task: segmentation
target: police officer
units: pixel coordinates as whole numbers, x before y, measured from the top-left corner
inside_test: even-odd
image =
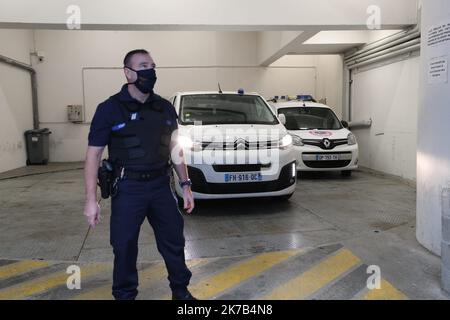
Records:
[[[110,239],[114,254],[114,265],[112,293],[115,299],[135,299],[138,293],[138,275],[136,267],[139,231],[142,224],[146,217],[154,230],[157,247],[164,259],[168,272],[168,278],[172,292],[172,298],[190,300],[195,299],[187,289],[191,274],[185,263],[184,247],[185,241],[183,233],[184,221],[178,209],[177,201],[171,190],[169,172],[172,164],[180,179],[183,190],[184,209],[189,213],[195,208],[186,166],[180,151],[181,161],[171,163],[170,158],[171,151],[177,147],[176,142],[177,116],[174,108],[170,102],[155,94],[153,90],[156,79],[154,60],[146,50],[138,49],[129,52],[124,59],[124,72],[127,82],[118,93],[105,101],[98,106],[91,124],[85,166],[86,201],[84,213],[87,217],[89,224],[93,227],[100,222],[100,208],[97,202],[96,188],[97,184],[97,173],[104,148],[108,144],[109,160],[113,164],[114,172],[111,204]]]

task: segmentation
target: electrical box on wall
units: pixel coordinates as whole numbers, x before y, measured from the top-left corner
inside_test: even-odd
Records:
[[[71,122],[76,123],[83,122],[84,120],[84,118],[83,109],[81,105],[68,105],[67,107],[68,117],[68,121]]]

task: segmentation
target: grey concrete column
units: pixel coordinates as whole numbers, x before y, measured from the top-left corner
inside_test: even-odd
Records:
[[[450,82],[448,69],[450,60],[450,0],[423,0],[422,5],[422,10],[421,79],[421,100],[419,105],[417,159],[417,240],[430,250],[442,257],[442,288],[450,294],[450,141]]]
[[[443,190],[442,197],[442,245],[441,249],[442,261],[442,286],[444,290],[448,293],[450,293],[450,188],[448,188]]]

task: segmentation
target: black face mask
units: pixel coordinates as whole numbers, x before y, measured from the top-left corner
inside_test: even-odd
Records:
[[[140,91],[145,94],[152,93],[155,84],[157,79],[155,70],[154,68],[150,69],[140,70],[133,70],[132,68],[126,67],[127,68],[137,73],[137,80],[133,83],[138,89]]]

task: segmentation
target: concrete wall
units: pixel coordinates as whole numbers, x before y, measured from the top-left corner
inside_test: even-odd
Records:
[[[338,95],[338,89],[334,82],[342,78],[336,75],[342,68],[340,60],[332,57],[316,58],[305,64],[294,63],[285,68],[280,65],[268,67],[259,67],[257,60],[257,32],[200,32],[104,31],[65,31],[37,30],[35,34],[37,50],[45,52],[45,62],[33,62],[37,71],[39,84],[39,98],[41,126],[50,128],[53,133],[50,137],[50,161],[78,161],[84,158],[89,124],[67,124],[66,106],[70,104],[86,104],[86,122],[89,122],[97,104],[117,91],[124,80],[120,67],[125,53],[132,48],[148,48],[157,63],[158,80],[156,89],[159,94],[168,97],[175,91],[192,90],[216,90],[219,81],[223,90],[237,90],[240,86],[249,91],[256,91],[269,98],[283,91],[294,94],[299,91],[318,92],[320,97]],[[340,97],[331,98],[336,101],[339,109]]]
[[[422,6],[422,32],[423,36],[421,66],[421,97],[419,107],[419,126],[417,162],[417,239],[427,248],[439,255],[441,254],[441,239],[443,261],[446,265],[443,269],[443,274],[447,279],[447,290],[450,291],[450,199],[450,147],[448,141],[450,134],[450,86],[448,69],[445,76],[438,81],[429,81],[429,66],[432,59],[439,57],[450,60],[450,40],[436,45],[428,46],[428,31],[432,28],[444,23],[450,24],[450,2],[446,0],[425,0]]]
[[[257,58],[258,64],[262,64],[273,56],[279,54],[283,54],[279,52],[290,43],[300,36],[304,32],[300,31],[268,31],[264,32],[258,32],[257,37]]]
[[[419,69],[420,57],[415,57],[410,59],[398,61],[391,61],[381,66],[371,68],[353,75],[352,98],[352,108],[351,117],[352,121],[358,121],[372,119],[373,123],[371,128],[352,129],[357,137],[359,144],[361,165],[375,170],[402,177],[411,180],[415,180],[416,174],[417,126],[417,116],[419,101]]]
[[[26,71],[10,66],[0,62],[0,168],[0,172],[24,166],[26,162],[26,157],[24,131],[33,128],[30,74]],[[33,47],[33,32],[24,30],[0,30],[0,54],[30,65],[30,53]]]
[[[341,55],[286,55],[272,64],[271,67],[289,67],[314,66],[317,71],[317,76],[315,92],[316,99],[321,99],[326,98],[328,106],[332,107],[338,116],[342,118],[342,105],[343,83],[343,59]],[[293,92],[281,92],[277,94],[291,94],[293,95],[303,93],[299,91]],[[306,94],[309,92],[303,92]]]
[[[220,41],[216,38],[216,34],[212,32],[125,32],[103,31],[53,31],[41,30],[36,32],[36,46],[38,50],[45,52],[45,62],[35,64],[39,85],[40,120],[42,126],[50,128],[53,133],[50,138],[50,161],[79,161],[83,159],[87,145],[87,138],[89,123],[83,125],[67,123],[66,106],[70,104],[83,104],[86,92],[96,92],[103,94],[92,102],[87,110],[86,121],[90,121],[96,105],[119,90],[124,80],[121,70],[113,70],[114,75],[105,70],[97,76],[96,81],[89,77],[92,72],[83,75],[83,67],[106,68],[121,67],[124,54],[133,48],[145,48],[151,51],[158,66],[186,66],[199,65],[210,66],[226,64],[245,65],[253,63],[255,57],[253,36],[239,34],[230,38],[230,34],[221,34]],[[233,39],[242,46],[242,50],[228,50]],[[192,72],[190,80],[195,83],[198,75]],[[160,94],[167,95],[176,89],[172,88]]]
[[[132,48],[148,48],[156,60],[158,68],[157,92],[167,97],[176,91],[193,90],[216,90],[219,81],[223,90],[237,90],[240,86],[249,91],[256,91],[268,98],[278,94],[310,93],[320,98],[327,98],[330,105],[334,107],[337,113],[341,114],[342,61],[340,56],[287,56],[267,68],[258,65],[256,32],[177,32],[125,31],[75,31],[37,30],[33,31],[1,30],[2,42],[15,44],[2,48],[2,54],[30,63],[29,53],[34,45],[45,57],[42,63],[35,56],[30,60],[37,72],[40,119],[40,126],[50,128],[50,161],[79,161],[84,159],[90,121],[97,104],[116,92],[124,81],[120,67],[125,53]],[[2,111],[5,116],[1,118],[2,123],[0,172],[25,165],[26,156],[23,132],[32,127],[31,92],[29,74],[0,64],[5,71],[0,74],[2,89]],[[67,122],[66,106],[70,104],[85,105],[85,124],[74,124]]]

